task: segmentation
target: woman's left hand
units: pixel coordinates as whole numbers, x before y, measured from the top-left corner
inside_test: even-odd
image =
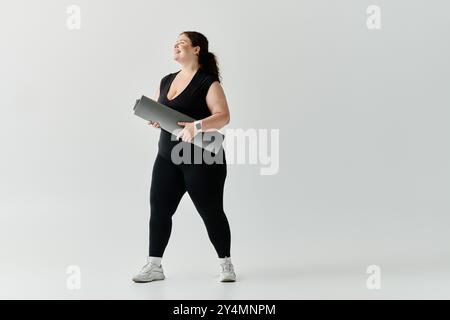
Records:
[[[181,137],[183,141],[188,142],[192,142],[193,139],[195,135],[194,132],[194,126],[193,122],[181,122],[181,121],[177,124],[185,127],[177,134],[177,140]]]

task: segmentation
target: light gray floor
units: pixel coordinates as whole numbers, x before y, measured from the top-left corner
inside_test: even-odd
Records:
[[[306,262],[301,265],[267,259],[259,261],[241,257],[234,262],[239,281],[233,283],[217,283],[218,268],[215,261],[202,265],[195,261],[181,263],[174,258],[166,259],[164,267],[166,275],[166,280],[143,284],[134,284],[130,279],[134,271],[133,265],[108,266],[106,261],[104,268],[81,267],[81,288],[77,290],[69,290],[66,284],[67,276],[63,267],[58,269],[49,264],[33,265],[33,261],[18,266],[2,265],[0,269],[1,280],[0,298],[5,299],[23,298],[28,299],[200,299],[446,299],[450,298],[450,279],[449,264],[420,265],[416,267],[409,265],[387,265],[382,269],[381,288],[377,290],[369,290],[366,286],[367,275],[364,266],[315,265]]]
[[[49,299],[323,299],[450,299],[450,259],[448,251],[446,224],[424,216],[393,214],[389,209],[363,210],[349,214],[342,210],[314,210],[300,207],[286,212],[290,218],[280,220],[279,211],[289,209],[276,207],[276,192],[268,193],[264,202],[239,203],[240,194],[230,187],[226,197],[236,198],[225,205],[232,231],[232,258],[239,281],[233,283],[217,283],[219,267],[215,251],[208,238],[205,227],[188,196],[183,198],[174,217],[171,237],[163,259],[166,280],[147,284],[134,284],[130,278],[144,265],[148,241],[148,203],[144,189],[139,193],[124,193],[119,197],[99,201],[85,193],[66,195],[62,192],[51,199],[41,195],[0,204],[1,213],[0,256],[0,298]],[[381,289],[369,290],[365,284],[369,276],[366,268],[374,264],[381,268]],[[81,289],[69,290],[66,282],[73,275],[65,273],[70,265],[79,266]],[[230,168],[230,184],[236,183],[235,169]],[[369,219],[374,216],[387,217],[382,220]],[[79,198],[79,202],[71,202],[70,197]],[[264,194],[261,189],[255,194]]]

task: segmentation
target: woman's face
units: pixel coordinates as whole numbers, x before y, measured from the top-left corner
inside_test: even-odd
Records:
[[[173,47],[174,59],[175,60],[179,62],[189,62],[195,59],[197,59],[197,55],[195,55],[199,53],[199,47],[192,47],[190,39],[185,35],[183,35],[185,34],[179,35]]]

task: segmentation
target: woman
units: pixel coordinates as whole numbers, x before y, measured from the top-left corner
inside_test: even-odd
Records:
[[[180,71],[163,76],[155,97],[158,102],[183,113],[197,120],[193,122],[179,122],[181,131],[173,138],[170,132],[161,130],[158,145],[158,153],[154,163],[150,193],[149,254],[147,262],[138,274],[132,278],[136,282],[147,282],[165,279],[161,262],[162,257],[171,233],[173,216],[183,195],[187,191],[205,224],[209,238],[213,245],[219,258],[220,272],[219,280],[223,282],[235,281],[236,277],[230,255],[231,235],[229,224],[223,209],[223,191],[227,170],[224,150],[221,146],[222,161],[213,163],[193,160],[194,152],[204,150],[190,142],[201,132],[219,129],[230,122],[229,111],[225,95],[219,79],[219,72],[215,55],[208,51],[208,40],[203,34],[192,31],[185,31],[179,35],[174,46],[174,59],[182,66]],[[179,152],[173,152],[181,147],[181,153],[187,150],[191,153],[190,161],[174,161],[174,157],[179,156]],[[149,121],[150,126],[160,128],[159,123]]]

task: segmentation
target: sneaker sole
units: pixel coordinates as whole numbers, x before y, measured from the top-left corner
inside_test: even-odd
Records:
[[[166,278],[164,277],[162,278],[156,278],[148,280],[138,280],[132,279],[133,282],[138,283],[146,283],[156,281],[164,280]]]
[[[234,282],[237,280],[235,279],[219,279],[219,282]]]

